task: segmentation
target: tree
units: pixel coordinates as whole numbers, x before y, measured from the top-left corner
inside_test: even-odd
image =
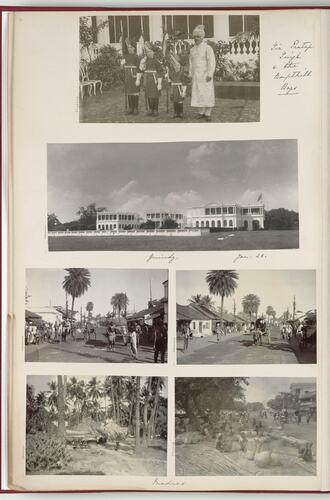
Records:
[[[123,311],[125,311],[126,312],[129,301],[127,296],[126,293],[120,292],[114,294],[111,299],[111,304],[113,307],[113,312],[117,311],[117,316],[119,317],[121,316]]]
[[[85,207],[83,206],[78,209],[77,214],[79,217],[79,221],[80,225],[85,227],[88,229],[95,229],[96,225],[97,213],[105,210],[105,207],[102,207],[96,208],[96,203],[92,203]]]
[[[196,295],[191,297],[190,302],[190,303],[199,305],[207,307],[212,309],[214,306],[214,302],[212,298],[208,295],[201,296],[203,295],[200,294],[196,294]]]
[[[47,221],[48,231],[50,231],[55,230],[57,226],[61,224],[61,223],[55,213],[50,213],[52,214],[47,214]]]
[[[244,313],[249,314],[250,320],[251,322],[251,318],[252,314],[255,314],[257,318],[257,316],[259,307],[260,307],[260,300],[258,296],[254,294],[249,294],[244,297],[242,301],[242,305]]]
[[[170,218],[167,218],[162,222],[161,229],[177,229],[178,227],[178,223],[174,220]]]
[[[138,376],[136,377],[135,398],[135,454],[139,453],[140,447],[140,377]]]
[[[58,375],[57,378],[57,382],[58,392],[57,396],[58,400],[57,399],[58,419],[58,434],[59,438],[64,440],[65,438],[65,386],[62,375]]]
[[[147,220],[147,221],[140,224],[139,228],[142,229],[155,229],[156,227],[156,226],[155,222],[151,220]]]
[[[268,323],[270,320],[270,318],[275,316],[275,312],[272,306],[267,306],[266,313],[266,314],[268,317]]]
[[[92,54],[91,47],[96,43],[98,34],[104,27],[108,25],[108,21],[104,21],[98,25],[90,24],[88,16],[81,16],[80,19],[79,35],[81,48],[85,48],[88,54],[90,61],[92,60]]]
[[[93,302],[89,301],[86,306],[86,310],[88,313],[88,318],[90,319],[92,315],[92,313],[94,306]]]
[[[277,209],[273,209],[269,211],[265,211],[265,216],[264,225],[265,229],[274,230],[290,230],[299,228],[299,215],[297,212],[288,210],[283,208],[279,208]]]
[[[91,284],[90,275],[90,271],[85,268],[66,268],[65,270],[68,274],[64,277],[63,284],[62,284],[65,291],[72,297],[71,312],[71,322],[73,321],[74,311],[74,305],[75,299],[83,295]]]
[[[220,317],[220,327],[223,328],[223,314],[224,298],[232,295],[237,287],[238,273],[233,270],[219,270],[215,271],[208,271],[206,278],[210,293],[221,296]]]

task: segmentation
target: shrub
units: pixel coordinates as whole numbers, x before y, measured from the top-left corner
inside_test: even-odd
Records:
[[[66,465],[70,458],[65,448],[65,442],[55,436],[44,433],[33,434],[27,435],[26,442],[26,472],[45,471],[49,471],[53,469],[60,469]]]
[[[93,61],[88,64],[89,79],[100,79],[102,82],[105,89],[117,86],[123,82],[123,72],[120,66],[120,60],[121,58],[117,50],[109,45],[108,45],[101,48],[97,57]]]

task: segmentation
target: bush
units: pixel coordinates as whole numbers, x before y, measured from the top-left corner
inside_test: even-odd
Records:
[[[120,60],[121,58],[117,50],[109,45],[108,45],[101,48],[99,54],[93,61],[88,64],[89,79],[100,79],[102,82],[105,89],[117,86],[122,84],[124,75],[122,70],[120,66]]]
[[[65,442],[55,436],[51,436],[45,433],[38,433],[27,435],[26,442],[26,472],[45,471],[49,471],[53,469],[60,469],[68,463],[69,459],[69,455],[66,451],[65,446]]]

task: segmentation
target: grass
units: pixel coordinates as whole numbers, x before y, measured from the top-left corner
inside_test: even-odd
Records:
[[[281,230],[270,231],[250,231],[211,233],[200,236],[95,236],[61,236],[49,238],[49,251],[146,251],[150,252],[155,251],[196,251],[247,250],[290,249],[299,248],[299,230]]]

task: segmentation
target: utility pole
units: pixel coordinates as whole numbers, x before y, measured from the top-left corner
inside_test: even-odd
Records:
[[[234,298],[233,303],[233,309],[234,321],[235,326],[236,324],[236,302]]]
[[[65,300],[65,304],[66,316],[68,319],[68,295],[66,291],[65,297],[66,296]]]
[[[293,304],[293,320],[295,320],[296,310],[296,299],[294,295]]]

